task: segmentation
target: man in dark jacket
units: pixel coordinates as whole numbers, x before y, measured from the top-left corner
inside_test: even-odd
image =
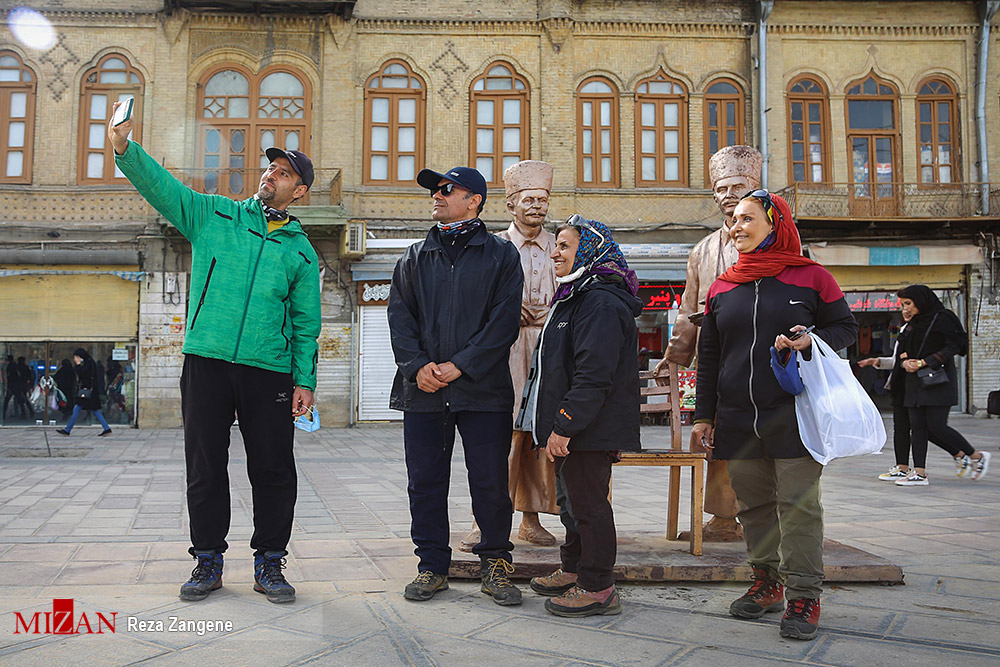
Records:
[[[509,242],[490,234],[478,217],[487,195],[485,178],[473,168],[457,167],[443,174],[426,169],[418,174],[417,183],[429,190],[434,201],[432,217],[437,222],[424,241],[413,244],[395,266],[390,292],[388,318],[397,370],[391,393],[390,407],[404,412],[404,437],[411,519],[411,535],[419,558],[418,575],[403,591],[407,599],[423,601],[446,588],[450,557],[447,503],[452,452],[456,426],[462,437],[474,514],[483,536],[473,550],[482,560],[482,591],[502,605],[520,605],[522,592],[507,579],[512,572],[510,535],[512,507],[508,490],[508,457],[512,430],[513,388],[508,362],[509,349],[518,336],[523,276],[518,250]]]

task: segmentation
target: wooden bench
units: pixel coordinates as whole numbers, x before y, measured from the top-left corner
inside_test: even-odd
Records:
[[[666,450],[645,450],[637,452],[622,452],[622,459],[615,466],[644,466],[669,467],[666,539],[676,540],[678,533],[679,499],[682,467],[690,467],[692,471],[690,518],[691,528],[690,553],[697,556],[702,555],[702,528],[704,504],[704,465],[706,453],[681,450],[681,429],[677,367],[675,363],[668,363],[667,386],[641,386],[640,396],[669,396],[669,401],[658,403],[643,403],[640,407],[640,413],[668,413],[671,432],[671,448]],[[645,382],[656,378],[652,371],[642,371],[639,380]]]

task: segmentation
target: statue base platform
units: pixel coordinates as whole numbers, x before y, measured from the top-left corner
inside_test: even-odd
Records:
[[[626,582],[657,582],[674,581],[697,582],[726,581],[750,581],[751,569],[747,562],[746,548],[744,542],[724,543],[704,542],[702,556],[693,556],[688,551],[689,543],[685,541],[667,541],[661,533],[631,533],[618,536],[618,549],[615,579]],[[900,566],[874,554],[831,540],[824,540],[825,573],[827,582],[870,582],[891,585],[903,583],[903,573]],[[538,547],[513,538],[515,572],[511,578],[524,579],[549,574],[560,566],[559,547]],[[473,554],[456,550],[464,534],[452,534],[453,550],[449,576],[459,579],[480,579],[480,559]]]

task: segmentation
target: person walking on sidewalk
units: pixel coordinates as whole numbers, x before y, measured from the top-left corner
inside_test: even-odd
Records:
[[[97,391],[98,370],[95,362],[89,353],[83,348],[77,348],[73,354],[77,380],[75,402],[72,413],[65,426],[56,432],[62,435],[69,436],[82,410],[89,410],[97,419],[104,429],[98,436],[106,436],[113,433],[102,412],[100,398]]]
[[[534,441],[556,465],[556,496],[567,537],[560,550],[561,567],[547,576],[533,578],[529,584],[536,593],[552,597],[544,603],[547,611],[562,618],[620,614],[622,607],[613,579],[617,542],[613,511],[609,499],[612,464],[619,459],[619,450],[639,450],[640,395],[636,317],[642,312],[637,279],[605,224],[574,216],[558,229],[553,255],[558,285],[553,301],[553,308],[537,344],[516,427],[533,432]]]
[[[425,168],[418,174],[417,182],[429,191],[434,202],[432,216],[437,222],[423,241],[411,245],[395,267],[390,288],[388,319],[396,367],[389,407],[402,411],[412,538],[419,561],[417,577],[405,587],[404,598],[423,602],[446,588],[450,561],[448,505],[449,477],[456,429],[461,433],[475,519],[481,531],[481,541],[471,549],[481,560],[482,591],[500,605],[521,604],[521,591],[508,580],[514,570],[511,555],[512,504],[508,490],[508,458],[512,433],[514,395],[507,355],[519,332],[523,275],[519,253],[514,245],[489,233],[478,216],[487,198],[486,179],[475,169],[458,166],[442,174]]]
[[[926,453],[928,439],[952,454],[956,465],[956,475],[977,481],[988,473],[990,452],[975,450],[965,437],[947,424],[950,408],[958,403],[957,372],[953,355],[965,355],[968,350],[968,336],[958,317],[944,306],[931,289],[924,285],[909,285],[898,292],[902,308],[910,314],[910,323],[899,339],[899,363],[894,367],[890,380],[893,386],[901,386],[903,393],[902,403],[908,410],[915,467],[919,469],[916,458],[918,452]],[[926,471],[912,470],[905,479],[895,481],[900,486],[923,486],[928,484]],[[924,369],[941,373],[947,380],[936,384],[929,383],[918,374]]]
[[[222,585],[223,556],[231,521],[228,464],[231,427],[237,417],[246,449],[248,475],[252,486],[254,531],[250,543],[255,555],[255,589],[273,603],[293,602],[296,592],[282,574],[293,521],[297,484],[293,445],[293,418],[306,414],[314,403],[320,324],[320,284],[317,255],[297,219],[287,213],[287,207],[306,194],[314,180],[313,164],[304,153],[271,147],[264,151],[270,163],[260,178],[258,193],[240,203],[222,196],[201,194],[183,185],[128,136],[131,120],[114,128],[109,121],[108,134],[115,151],[116,165],[145,199],[192,243],[191,306],[188,311],[181,382],[181,405],[184,428],[188,507],[192,545],[188,552],[198,561],[190,580],[181,586],[181,600],[200,600]]]
[[[708,446],[711,457],[728,461],[728,470],[736,495],[755,583],[730,606],[732,616],[755,619],[768,612],[782,611],[786,589],[789,602],[780,624],[780,636],[808,640],[817,636],[823,576],[823,510],[820,500],[820,479],[823,467],[808,454],[798,432],[795,397],[782,389],[770,368],[770,346],[809,354],[812,340],[805,330],[809,327],[835,350],[845,347],[857,338],[858,326],[835,279],[826,269],[804,256],[788,202],[762,189],[747,194],[736,208],[731,233],[740,255],[736,265],[722,274],[710,289],[699,343],[695,421],[690,439]]]

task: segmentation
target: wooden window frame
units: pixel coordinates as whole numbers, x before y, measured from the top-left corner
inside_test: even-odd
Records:
[[[916,120],[916,150],[917,182],[919,186],[947,186],[962,182],[960,154],[961,148],[958,97],[954,84],[941,76],[933,76],[925,79],[917,86],[917,95],[915,100]],[[940,123],[938,108],[939,102],[948,102],[950,106],[947,122],[950,129],[951,160],[948,164],[951,169],[951,181],[942,183],[940,179],[940,164],[937,160],[940,143],[935,129]],[[931,164],[934,180],[930,182],[923,181],[922,173],[925,166],[921,161],[921,149],[924,144],[921,140],[921,129],[923,125],[931,125],[931,139],[930,144],[934,158]],[[924,87],[934,83],[942,84],[948,88],[948,94],[936,93],[929,94],[920,92]],[[920,107],[921,103],[929,103],[931,107],[931,120],[928,124],[921,120]]]
[[[619,100],[620,94],[616,85],[604,76],[592,76],[581,82],[577,90],[577,186],[581,188],[619,188],[621,180],[620,175],[620,119]],[[598,177],[601,159],[606,157],[611,158],[611,173],[612,177],[610,181],[601,181]],[[599,109],[602,102],[610,102],[611,125],[606,128],[600,124]],[[610,129],[610,150],[598,152],[598,138],[602,129]],[[604,83],[611,88],[611,92],[600,92],[596,93],[582,92],[587,83]],[[592,181],[587,181],[584,177],[584,161],[589,157],[592,161]],[[592,149],[589,153],[584,151],[584,138],[586,129],[592,132]],[[584,125],[584,108],[587,103],[592,103],[591,122],[590,126]]]
[[[745,141],[746,118],[745,113],[745,93],[742,85],[732,78],[726,77],[720,77],[710,81],[705,90],[703,109],[704,113],[703,124],[704,154],[709,157],[722,148],[732,145],[743,145]],[[712,87],[721,83],[732,85],[737,89],[737,93],[715,93],[709,92]],[[725,117],[725,105],[730,102],[735,102],[735,123],[730,127]],[[719,105],[715,115],[718,122],[714,125],[710,124],[710,108],[712,104]],[[711,133],[714,129],[718,134],[718,142],[714,151],[711,147]],[[735,135],[734,143],[730,144],[725,138],[729,131],[734,131]],[[711,186],[708,168],[708,159],[705,163],[705,182]]]
[[[399,59],[393,59],[385,62],[379,70],[365,82],[364,94],[363,183],[367,185],[402,186],[414,186],[416,182],[416,175],[425,167],[426,83],[422,77],[415,73],[407,62]],[[414,125],[415,133],[413,154],[415,163],[413,179],[402,180],[398,176],[398,163],[401,156],[408,154],[400,151],[398,145],[400,124],[399,119],[399,102],[404,99],[414,99],[416,108]],[[377,125],[382,125],[388,128],[389,141],[388,150],[377,152],[387,157],[387,179],[373,179],[371,173],[372,159],[375,154],[372,148],[372,138],[373,128]],[[380,85],[372,86],[375,81],[381,82],[382,77],[402,78],[404,74],[386,74],[386,70],[393,65],[399,65],[405,68],[408,84],[407,88],[384,87]],[[375,98],[389,98],[389,122],[385,124],[374,122],[372,109]],[[419,83],[419,87],[414,87],[414,80]]]
[[[503,187],[503,162],[505,157],[514,157],[518,161],[529,159],[530,153],[529,139],[530,117],[530,88],[526,79],[518,73],[515,67],[507,61],[497,60],[486,66],[481,74],[473,80],[470,86],[470,121],[469,148],[470,164],[475,168],[479,158],[493,158],[493,179],[487,179],[487,187]],[[520,123],[517,125],[503,123],[503,101],[515,99],[521,103]],[[519,150],[515,153],[503,151],[503,130],[515,127],[520,129]],[[494,102],[493,124],[489,125],[479,125],[477,107],[479,101],[489,100]],[[493,147],[490,153],[478,153],[477,134],[479,129],[493,129]],[[507,79],[511,80],[511,88],[503,89],[489,89],[488,82],[492,79]],[[509,75],[500,76],[491,74],[492,69],[498,66],[503,66],[509,71]],[[481,80],[484,84],[482,90],[476,90],[476,86]],[[523,87],[518,89],[515,82],[520,82]]]
[[[20,71],[19,81],[0,81],[0,184],[30,184],[32,180],[35,109],[37,86],[37,77],[34,71],[24,64],[23,60],[17,53],[7,50],[0,50],[0,56],[10,56],[17,60]],[[6,176],[8,154],[12,151],[9,145],[9,124],[21,118],[11,118],[11,100],[14,93],[25,93],[24,142],[20,149],[22,156],[22,176],[14,177]]]
[[[638,82],[635,95],[635,135],[636,169],[635,175],[636,187],[688,187],[689,179],[689,148],[688,143],[689,121],[689,92],[684,83],[660,69],[657,73]],[[668,129],[663,123],[663,104],[675,101],[678,105],[678,153],[665,154],[663,133]],[[642,129],[641,107],[643,103],[655,103],[654,129],[656,133],[655,153],[642,153],[641,133]],[[681,88],[681,93],[672,92],[668,94],[659,93],[639,92],[641,85],[656,82],[668,82]],[[664,178],[664,162],[666,157],[678,156],[678,180],[669,181]],[[655,157],[657,178],[650,180],[642,179],[642,157]]]
[[[113,106],[121,94],[131,94],[134,98],[132,117],[133,128],[130,137],[141,144],[144,87],[145,83],[143,75],[124,54],[114,52],[102,56],[98,62],[84,74],[81,82],[79,116],[77,185],[124,185],[129,183],[124,176],[115,177],[115,169],[114,150],[105,132],[103,146],[100,152],[89,147],[89,135],[90,127],[97,119],[90,118],[92,100],[95,95],[107,95],[105,116],[103,120],[105,127],[111,115]],[[100,76],[102,72],[123,70],[109,70],[104,68],[105,63],[113,58],[124,62],[127,82],[106,84],[100,82]],[[103,152],[103,175],[99,178],[88,178],[88,154]],[[133,76],[139,79],[137,83],[130,80]]]
[[[830,134],[830,111],[828,91],[823,81],[812,75],[802,75],[789,82],[786,92],[786,135],[788,139],[788,182],[810,184],[815,185],[832,183]],[[820,129],[820,146],[821,154],[819,162],[812,160],[808,147],[810,134],[809,129],[812,124],[818,124]],[[819,121],[809,120],[809,105],[819,105]],[[797,104],[802,104],[802,121],[793,121],[793,107]],[[803,160],[794,160],[794,146],[797,142],[803,145]],[[802,140],[794,140],[793,126],[798,122],[802,123]],[[810,178],[814,166],[819,166],[822,172],[823,178],[817,182]],[[796,164],[803,164],[804,179],[795,179],[794,169]],[[796,91],[792,89],[810,83],[815,89],[807,91]]]
[[[256,193],[257,179],[264,168],[266,159],[263,151],[271,146],[262,146],[261,134],[266,131],[274,132],[274,145],[284,148],[286,138],[290,132],[299,132],[299,151],[309,154],[312,123],[312,106],[311,83],[302,71],[287,65],[275,65],[263,68],[257,74],[237,63],[229,62],[219,64],[204,73],[197,85],[198,91],[195,142],[196,164],[194,186],[199,191],[221,194],[231,198],[244,199]],[[228,95],[227,100],[227,116],[206,118],[206,86],[213,77],[224,71],[233,71],[246,78],[248,85],[247,103],[249,116],[242,118],[228,117]],[[302,118],[261,117],[262,101],[269,97],[261,94],[260,87],[265,78],[279,72],[291,74],[303,87]],[[244,131],[244,145],[242,153],[243,165],[233,164],[231,152],[223,151],[221,141],[232,140],[233,132]],[[208,153],[206,143],[207,132],[218,130],[220,134],[219,165],[215,167],[205,166]],[[242,174],[242,188],[238,191],[231,187],[234,171]],[[217,181],[209,188],[208,177],[214,173]],[[309,199],[308,194],[296,203],[306,205]],[[223,164],[223,157],[230,157],[229,164]]]

